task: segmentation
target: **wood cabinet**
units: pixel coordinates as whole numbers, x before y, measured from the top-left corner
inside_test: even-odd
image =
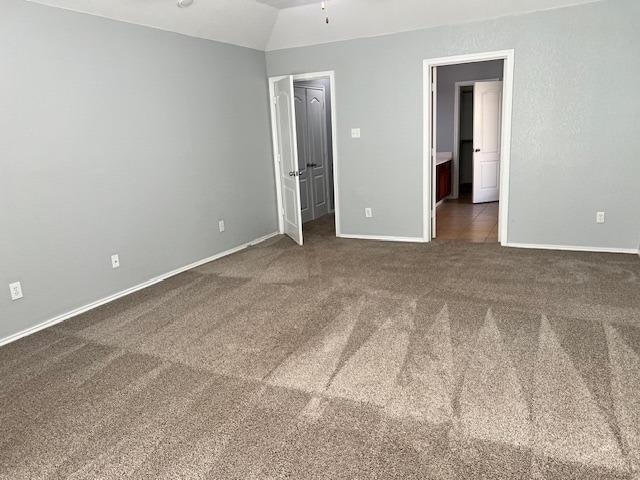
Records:
[[[450,160],[436,165],[436,202],[437,202],[451,194],[452,184],[452,173],[451,171],[452,167],[452,163]]]

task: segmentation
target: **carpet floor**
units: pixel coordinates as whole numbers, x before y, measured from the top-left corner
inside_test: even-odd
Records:
[[[388,479],[640,479],[640,261],[637,256],[510,249],[496,245],[436,241],[428,245],[337,239],[333,235],[330,216],[306,227],[304,248],[281,236],[177,276],[0,348],[0,479]]]

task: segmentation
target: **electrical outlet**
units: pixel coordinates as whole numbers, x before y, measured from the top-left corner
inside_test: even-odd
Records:
[[[11,295],[11,299],[13,300],[17,300],[23,297],[23,294],[20,282],[9,283],[9,287]]]
[[[361,132],[360,128],[352,128],[351,131],[351,137],[354,138],[360,138],[361,136]]]
[[[596,215],[596,223],[603,224],[601,223],[605,223],[605,212],[597,212]]]
[[[367,218],[371,218],[373,216],[372,213],[372,209],[368,207],[366,208],[365,209],[365,217]]]
[[[220,232],[224,232],[225,230],[225,224],[223,219],[222,219],[218,221],[219,230]]]
[[[115,269],[120,267],[120,262],[118,253],[111,256],[111,258],[112,268]]]

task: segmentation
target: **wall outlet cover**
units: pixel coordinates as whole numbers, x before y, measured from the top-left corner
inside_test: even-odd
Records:
[[[115,254],[111,256],[111,258],[112,268],[114,269],[119,268],[120,264],[119,255],[117,254]]]
[[[600,224],[605,223],[605,212],[597,212],[596,217],[596,222]]]
[[[360,138],[361,136],[361,132],[360,128],[352,128],[351,131],[351,137],[354,138]]]
[[[17,300],[23,297],[23,294],[20,282],[14,282],[9,284],[9,287],[11,295],[11,299],[13,300]]]
[[[220,232],[224,232],[225,230],[225,225],[224,220],[219,220],[218,223]]]
[[[365,209],[365,217],[368,218],[372,218],[372,209],[368,207],[366,208]]]

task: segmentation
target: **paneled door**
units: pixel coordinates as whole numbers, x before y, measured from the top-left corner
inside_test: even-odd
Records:
[[[502,94],[503,86],[501,81],[489,81],[485,82],[475,82],[474,89],[473,137],[474,148],[473,153],[473,203],[492,202],[499,200],[500,163],[501,135]]]
[[[300,172],[301,215],[303,223],[320,217],[329,212],[328,193],[328,152],[326,124],[325,92],[323,86],[316,86],[296,85],[294,89],[295,95],[296,120],[298,153]]]
[[[309,182],[307,167],[307,158],[308,126],[307,113],[306,88],[294,85],[295,110],[296,120],[297,144],[299,167],[300,165],[300,175],[299,179],[300,187],[301,213],[303,224],[313,219],[312,198],[312,194]]]
[[[300,204],[300,188],[298,163],[297,140],[295,116],[294,97],[293,76],[288,76],[274,83],[275,109],[275,116],[278,156],[282,190],[282,209],[284,232],[300,245],[303,244],[301,211]]]

